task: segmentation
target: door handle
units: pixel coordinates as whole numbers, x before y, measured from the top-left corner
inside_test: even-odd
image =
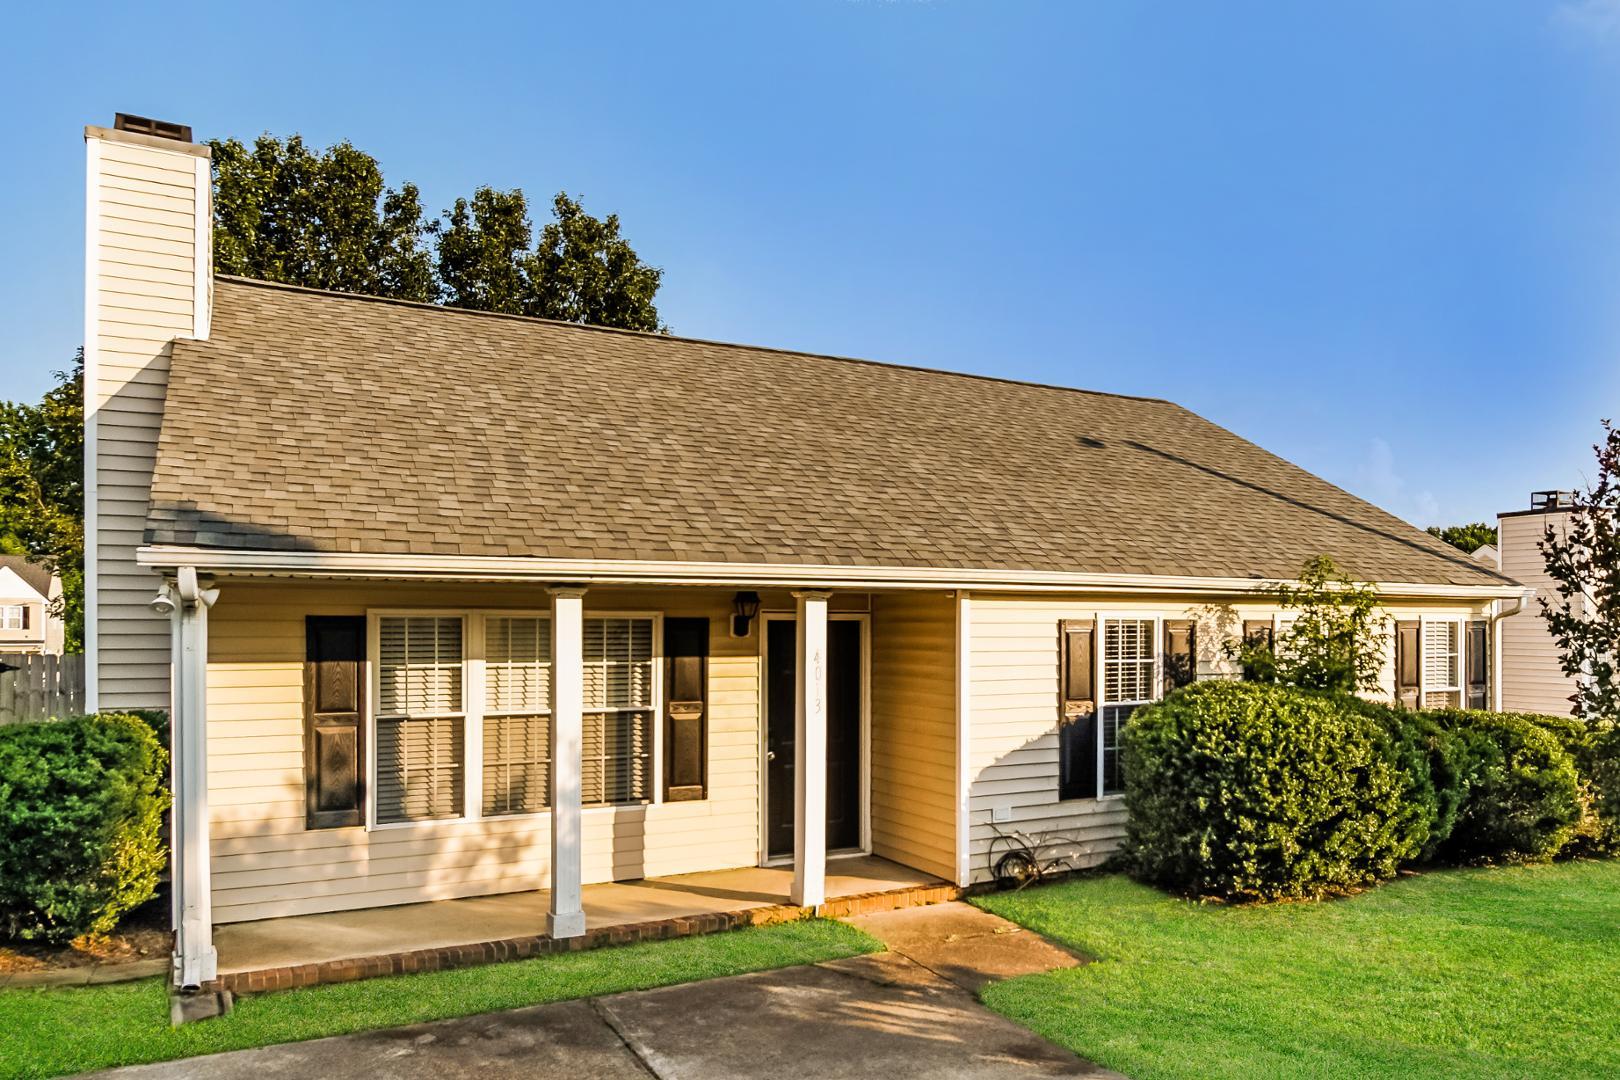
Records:
[[[776,755],[774,751],[768,751],[766,756],[768,762],[776,760]]]

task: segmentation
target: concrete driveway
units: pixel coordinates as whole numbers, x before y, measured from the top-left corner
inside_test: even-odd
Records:
[[[898,951],[664,988],[118,1070],[103,1075],[132,1079],[140,1077],[260,1080],[266,1076],[364,1077],[370,1080],[487,1080],[491,1075],[576,1080],[778,1078],[782,1080],[952,1078],[1115,1077],[986,1009],[966,990]]]

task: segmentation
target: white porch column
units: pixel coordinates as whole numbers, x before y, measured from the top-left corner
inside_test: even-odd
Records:
[[[176,938],[172,980],[179,987],[196,987],[216,979],[217,957],[212,943],[206,709],[208,638],[207,615],[219,591],[200,587],[195,568],[181,567],[174,587],[168,591],[173,623],[171,731],[174,800],[172,849]]]
[[[582,908],[582,870],[581,805],[583,694],[583,597],[586,590],[581,587],[555,587],[550,589],[552,624],[551,683],[552,703],[550,749],[551,767],[551,884],[547,931],[553,938],[579,937],[585,933],[585,918]]]
[[[797,668],[795,754],[795,821],[794,872],[790,902],[800,906],[819,906],[825,902],[827,719],[827,633],[829,592],[794,592],[797,603]]]

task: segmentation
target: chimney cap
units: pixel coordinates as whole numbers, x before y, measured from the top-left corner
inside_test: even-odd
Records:
[[[115,114],[114,130],[140,134],[189,143],[193,140],[191,126],[119,112]]]
[[[1549,512],[1574,507],[1574,492],[1569,490],[1546,490],[1531,492],[1531,511]]]

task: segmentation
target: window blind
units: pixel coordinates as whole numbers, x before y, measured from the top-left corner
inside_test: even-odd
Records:
[[[653,619],[647,618],[591,618],[584,622],[584,709],[582,799],[585,804],[636,803],[651,798],[652,727],[654,715]]]
[[[1152,619],[1108,620],[1103,625],[1103,707],[1098,711],[1102,794],[1116,794],[1124,790],[1120,733],[1137,705],[1153,700],[1157,695],[1155,680],[1156,650],[1155,639],[1156,621]]]
[[[1424,703],[1425,707],[1455,707],[1460,704],[1460,661],[1457,623],[1453,622],[1429,622],[1424,624],[1422,655],[1425,688]]]
[[[376,815],[380,824],[458,816],[463,814],[465,746],[463,691],[463,622],[456,616],[384,616],[379,621]]]
[[[536,812],[549,807],[551,652],[550,620],[542,617],[491,617],[485,621],[485,716],[483,722],[483,768],[482,813],[486,816]]]

